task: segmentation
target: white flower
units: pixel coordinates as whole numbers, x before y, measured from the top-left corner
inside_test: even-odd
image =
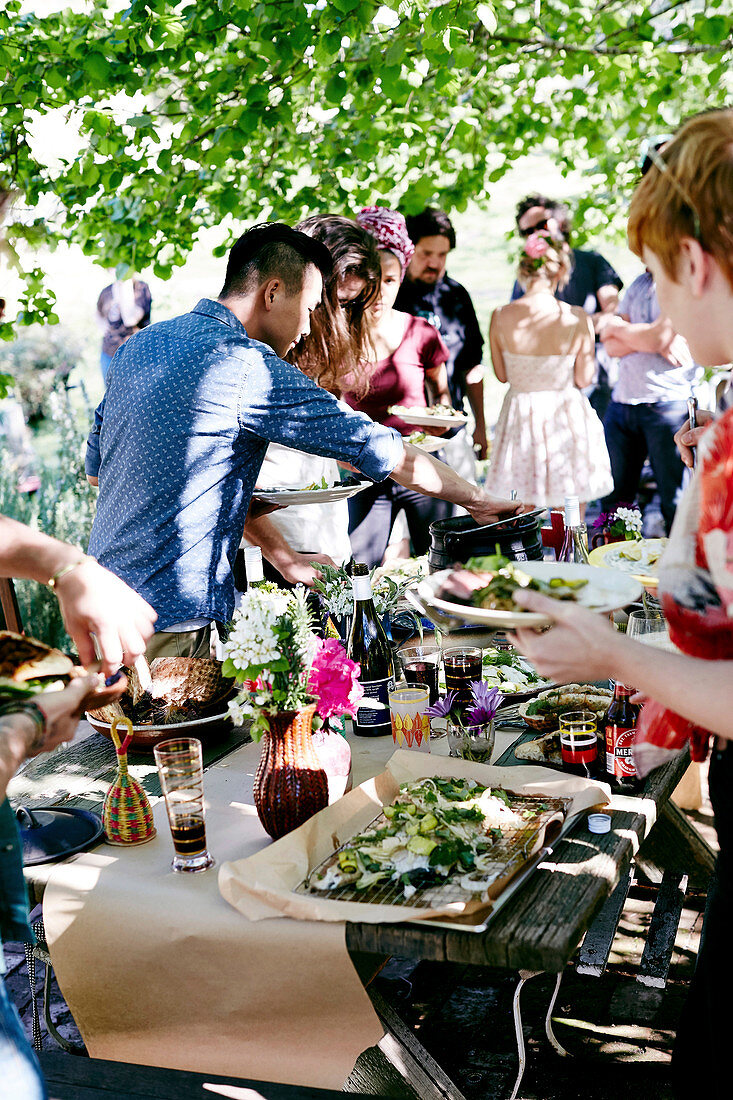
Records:
[[[235,613],[232,630],[224,646],[225,657],[229,657],[237,668],[243,671],[253,665],[261,666],[277,660],[280,655],[279,641],[275,632],[278,619],[286,613],[290,598],[287,593],[270,593],[253,589],[244,594],[239,610]]]

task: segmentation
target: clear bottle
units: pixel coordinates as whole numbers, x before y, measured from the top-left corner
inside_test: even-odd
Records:
[[[585,524],[581,520],[579,498],[575,496],[567,496],[564,503],[565,521],[565,532],[563,544],[557,561],[581,564],[588,564],[587,531]]]
[[[359,706],[353,722],[354,732],[361,736],[378,736],[391,734],[391,718],[389,706],[389,692],[394,686],[394,664],[392,651],[384,629],[376,612],[368,569],[365,564],[355,563],[352,573],[352,585],[354,600],[354,610],[348,643],[348,656],[360,664],[360,680],[368,706]]]
[[[631,702],[631,696],[636,690],[619,682],[614,682],[614,696],[604,719],[606,756],[606,778],[616,788],[626,793],[635,793],[640,785],[637,775],[634,760],[635,730],[641,710],[640,706]]]
[[[246,589],[248,590],[253,587],[257,587],[262,584],[264,580],[262,552],[260,546],[248,546],[244,548],[244,556],[246,583]]]

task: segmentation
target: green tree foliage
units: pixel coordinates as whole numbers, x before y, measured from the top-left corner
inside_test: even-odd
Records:
[[[724,104],[731,91],[730,63],[733,44],[730,0],[506,0],[493,4],[466,0],[318,0],[316,4],[293,0],[132,0],[126,11],[100,0],[50,15],[21,14],[19,0],[7,0],[0,15],[0,65],[5,71],[0,112],[0,188],[24,196],[5,231],[9,243],[73,240],[101,264],[139,270],[152,264],[161,278],[183,263],[200,228],[223,223],[221,253],[243,220],[275,218],[293,221],[312,211],[351,211],[376,199],[414,212],[432,200],[447,210],[463,209],[470,198],[482,201],[516,158],[549,141],[560,163],[570,168],[579,160],[592,165],[582,219],[590,232],[625,205],[636,174],[641,138],[671,129],[695,109]],[[32,135],[38,116],[51,112],[59,127],[79,130],[78,151],[61,163],[44,163]],[[52,298],[38,269],[28,272],[20,320],[54,319]]]

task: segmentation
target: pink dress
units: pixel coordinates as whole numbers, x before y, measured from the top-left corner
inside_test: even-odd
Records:
[[[506,394],[496,426],[486,487],[492,493],[505,497],[515,488],[518,498],[541,506],[561,508],[567,495],[577,495],[581,501],[589,501],[608,494],[613,487],[609,456],[601,422],[585,396],[574,384],[575,354],[533,355],[512,353],[502,349],[509,390]]]

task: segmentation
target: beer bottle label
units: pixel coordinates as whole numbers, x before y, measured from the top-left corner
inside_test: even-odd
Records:
[[[635,735],[635,727],[621,727],[609,724],[606,728],[606,769],[608,774],[615,779],[627,779],[636,777],[636,773],[633,748]]]
[[[389,691],[395,687],[393,677],[369,681],[360,681],[364,694],[363,698],[360,702],[354,722],[355,727],[362,727],[367,728],[369,732],[374,734],[391,732],[391,718],[389,706]]]

